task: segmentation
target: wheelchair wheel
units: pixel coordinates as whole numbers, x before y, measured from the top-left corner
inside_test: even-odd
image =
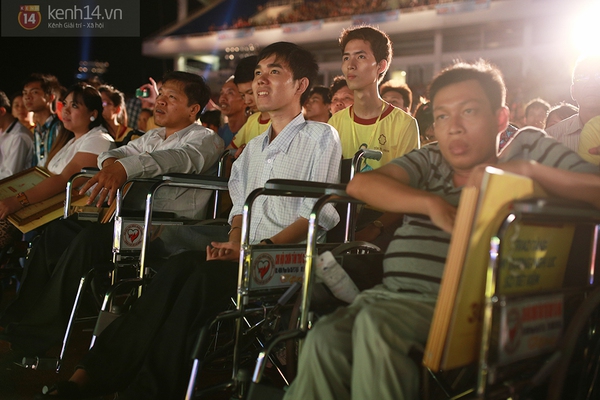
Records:
[[[561,362],[551,378],[548,389],[548,399],[554,400],[563,399],[581,400],[586,399],[600,399],[600,287],[591,292],[589,297],[583,302],[577,311],[565,334],[560,350],[561,354]]]

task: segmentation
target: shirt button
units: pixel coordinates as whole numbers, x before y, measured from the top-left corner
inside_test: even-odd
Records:
[[[272,162],[272,159],[268,159],[267,162],[269,164],[273,163]]]

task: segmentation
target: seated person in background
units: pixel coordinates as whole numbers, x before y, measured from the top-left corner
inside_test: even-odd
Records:
[[[245,123],[247,119],[245,108],[244,101],[234,81],[234,77],[232,76],[224,83],[221,89],[218,104],[222,115],[227,118],[227,123],[220,127],[218,131],[219,136],[223,139],[225,146],[227,148],[239,130]]]
[[[458,63],[441,72],[430,85],[429,94],[433,107],[436,142],[405,155],[374,171],[358,174],[346,189],[350,195],[388,211],[405,214],[405,222],[396,232],[384,258],[384,276],[382,284],[360,293],[351,305],[319,320],[308,334],[300,355],[298,374],[285,396],[284,400],[299,399],[339,400],[344,399],[410,400],[419,398],[419,368],[408,355],[411,348],[423,350],[435,306],[461,191],[474,172],[481,171],[481,165],[501,163],[497,167],[519,173],[526,173],[555,195],[577,196],[598,206],[600,202],[570,186],[571,182],[582,181],[580,174],[567,171],[594,172],[596,167],[583,161],[578,155],[537,130],[523,130],[513,139],[499,159],[496,148],[497,135],[508,127],[509,112],[505,104],[505,88],[500,71],[483,61],[474,64]],[[597,186],[600,182],[598,175],[591,175]],[[578,178],[572,180],[564,178],[564,174]],[[598,185],[593,193],[600,192]]]
[[[433,123],[433,114],[430,100],[425,102],[420,102],[415,110],[414,117],[416,119],[420,135],[421,141],[421,145],[423,145],[436,140],[435,135]]]
[[[29,112],[26,107],[21,92],[13,95],[11,102],[12,115],[16,118],[25,126],[32,132],[36,124],[33,121],[33,113]]]
[[[323,86],[316,86],[312,88],[308,98],[303,107],[303,112],[305,119],[315,121],[327,123],[331,117],[330,108],[331,102],[329,96],[329,89]]]
[[[228,243],[213,243],[206,253],[188,252],[172,257],[165,268],[161,268],[145,292],[128,313],[114,322],[102,333],[69,382],[50,387],[49,394],[92,395],[119,391],[119,398],[174,399],[183,398],[190,370],[189,358],[200,328],[227,307],[230,296],[235,294],[241,238],[242,209],[247,195],[256,188],[263,187],[268,178],[297,179],[319,182],[339,182],[341,148],[337,134],[330,125],[303,120],[301,107],[311,83],[317,77],[318,66],[312,54],[292,43],[279,42],[264,48],[259,55],[253,87],[259,110],[269,112],[272,118],[271,127],[250,142],[240,157],[233,165],[229,186],[234,205],[229,218],[231,225]],[[250,233],[251,243],[296,243],[306,239],[309,213],[316,200],[285,197],[261,197],[255,204]],[[321,215],[322,228],[329,229],[339,221],[337,213],[329,204]]]
[[[61,339],[74,301],[80,278],[96,264],[110,261],[113,228],[112,224],[103,224],[69,218],[51,223],[33,246],[26,263],[21,285],[17,297],[0,316],[0,326],[6,328],[0,338],[11,342],[15,357],[41,355]],[[210,97],[210,89],[200,76],[182,72],[173,72],[166,75],[156,103],[156,122],[164,126],[147,133],[139,139],[119,148],[92,157],[70,172],[69,176],[86,166],[97,165],[103,169],[84,186],[81,193],[97,183],[89,198],[88,205],[99,195],[97,205],[101,205],[106,199],[111,204],[117,191],[128,178],[148,178],[168,173],[204,173],[214,165],[223,149],[222,140],[215,134],[195,122]],[[174,212],[180,216],[194,218],[204,216],[210,192],[177,188],[158,191],[155,200],[155,209]],[[65,116],[65,125],[70,126],[72,101],[68,95]],[[94,90],[97,96],[96,123],[101,116],[102,109],[100,95]],[[135,184],[127,195],[134,195]],[[65,191],[63,182],[61,190]]]
[[[28,111],[33,112],[33,119],[36,125],[34,129],[34,146],[35,152],[33,161],[34,165],[45,166],[49,154],[61,128],[61,122],[55,111],[55,107],[56,101],[60,93],[61,87],[56,77],[50,75],[34,73],[28,77],[23,86],[23,100]]]
[[[107,124],[110,135],[112,136],[115,142],[121,142],[132,129],[127,126],[127,115],[123,93],[111,86],[107,85],[101,85],[98,89],[102,97],[103,107],[103,116]]]
[[[6,239],[4,246],[11,245],[9,237],[19,238],[20,234],[16,232],[16,228],[5,220],[8,216],[25,207],[48,199],[64,191],[67,182],[71,176],[85,167],[95,165],[97,155],[115,146],[112,139],[108,134],[105,122],[102,116],[102,102],[99,92],[90,85],[78,84],[70,88],[64,100],[63,115],[63,122],[60,133],[54,142],[51,152],[45,159],[47,168],[53,175],[31,188],[14,196],[0,200],[0,219],[4,220],[0,229],[0,237]]]
[[[0,91],[0,180],[31,167],[33,154],[33,141],[31,131],[16,118],[13,115],[10,103],[5,93]]]
[[[404,111],[409,114],[411,114],[412,104],[412,92],[408,85],[392,80],[390,80],[380,85],[379,89],[382,99],[388,103]]]
[[[218,131],[221,125],[221,114],[220,110],[205,110],[201,115],[200,119],[203,126],[216,132]]]
[[[600,148],[600,116],[596,116],[588,121],[584,126],[581,132],[580,137],[578,154],[585,160],[596,165],[600,165],[600,156],[597,151],[596,154],[591,154],[589,150],[593,149]]]
[[[574,68],[572,79],[571,92],[571,96],[577,103],[579,108],[578,113],[557,123],[551,127],[546,129],[547,133],[574,151],[578,151],[579,147],[579,138],[582,128],[589,120],[595,116],[600,115],[600,79],[597,78],[600,71],[600,55],[592,55],[579,58]]]
[[[354,91],[349,88],[345,77],[343,75],[334,77],[333,81],[330,87],[330,96],[331,100],[330,111],[332,115],[350,106],[354,103]]]
[[[545,125],[545,129],[550,127],[565,119],[577,114],[578,110],[577,108],[571,104],[565,102],[561,102],[560,104],[553,107],[549,110],[546,118]]]
[[[531,100],[526,104],[525,109],[525,126],[533,126],[540,129],[544,129],[545,127],[546,116],[550,108],[550,106],[547,102],[540,98],[536,98]]]
[[[255,96],[252,88],[252,84],[254,77],[254,72],[257,61],[257,56],[250,56],[241,60],[236,67],[234,78],[234,82],[237,86],[246,106],[246,113],[250,114],[246,122],[240,129],[227,148],[230,149],[237,149],[235,157],[239,156],[248,142],[255,137],[261,134],[269,127],[270,121],[269,113],[264,111],[259,111],[256,105]]]
[[[138,130],[145,132],[148,130],[147,127],[147,123],[150,118],[153,117],[153,110],[148,108],[142,108],[139,113],[139,115],[137,121]]]

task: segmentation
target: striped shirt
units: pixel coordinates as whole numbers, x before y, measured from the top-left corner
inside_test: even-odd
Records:
[[[552,126],[546,129],[546,132],[564,145],[577,153],[579,146],[579,140],[583,125],[579,117],[579,114],[576,114],[564,120],[563,120]]]
[[[383,283],[390,291],[427,293],[437,295],[440,285],[451,236],[432,224],[428,217],[420,215],[405,215],[404,224],[397,229],[384,257],[384,274]],[[440,196],[452,205],[457,207],[462,187],[455,187],[452,180],[453,174],[452,168],[442,155],[436,142],[392,161],[406,171],[410,178],[409,186],[433,193]],[[504,150],[500,157],[500,163],[520,159],[535,160],[545,165],[573,171],[590,173],[597,172],[597,167],[584,161],[575,153],[537,129],[525,129],[518,132]]]
[[[338,135],[334,128],[327,124],[305,120],[301,113],[293,120],[269,143],[271,125],[266,131],[249,142],[239,158],[234,162],[229,181],[229,190],[233,205],[229,219],[230,223],[235,215],[241,215],[245,200],[254,189],[262,187],[269,179],[288,179],[338,183],[340,178],[340,168],[342,152]],[[252,243],[271,237],[290,225],[300,217],[308,219],[316,199],[266,196],[261,196],[254,202],[250,230],[250,239]],[[319,225],[329,230],[339,222],[339,217],[333,206],[329,204],[323,209],[319,219]]]

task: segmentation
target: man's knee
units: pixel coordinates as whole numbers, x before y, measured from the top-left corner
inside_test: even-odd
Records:
[[[344,326],[344,317],[340,317],[341,312],[346,310],[339,310],[335,313],[323,318],[316,323],[307,335],[302,351],[311,353],[314,355],[332,353],[351,347],[351,327]]]

